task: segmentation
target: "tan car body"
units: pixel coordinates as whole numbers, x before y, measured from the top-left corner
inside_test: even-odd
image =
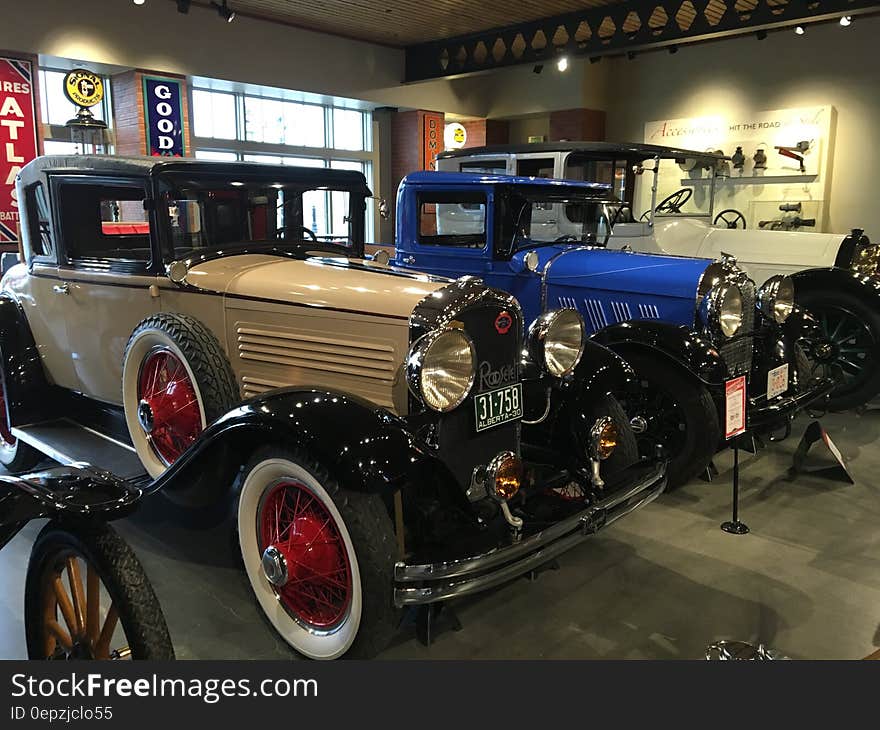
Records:
[[[128,339],[140,321],[157,312],[183,313],[198,319],[216,336],[227,355],[244,398],[278,387],[300,385],[355,394],[401,415],[407,412],[407,388],[402,371],[409,345],[409,318],[417,303],[445,284],[428,276],[395,272],[367,261],[318,257],[302,260],[250,254],[214,259],[193,266],[179,285],[165,276],[134,276],[35,264],[30,275],[23,264],[11,270],[3,284],[22,303],[49,378],[57,385],[115,405],[121,405],[123,358]]]

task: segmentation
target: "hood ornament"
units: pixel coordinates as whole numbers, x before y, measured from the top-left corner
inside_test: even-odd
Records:
[[[721,254],[721,263],[727,266],[735,267],[737,265],[737,261],[736,256],[722,251]]]

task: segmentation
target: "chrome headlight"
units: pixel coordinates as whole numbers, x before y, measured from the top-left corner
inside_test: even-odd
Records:
[[[575,309],[567,308],[542,314],[529,328],[529,351],[534,361],[542,364],[550,374],[556,377],[562,377],[571,373],[579,363],[584,351],[586,330],[583,318]]]
[[[736,334],[743,322],[743,300],[740,288],[735,283],[719,283],[713,287],[705,298],[701,309],[701,313],[705,323],[711,331],[728,338]]]
[[[415,342],[411,348],[407,362],[407,376],[410,389],[431,409],[441,412],[448,412],[459,406],[470,393],[476,377],[475,350],[473,343],[466,333],[459,329],[447,329],[429,333]]]
[[[766,281],[757,292],[757,305],[763,315],[779,324],[783,324],[792,313],[794,306],[794,282],[789,276],[775,275]]]

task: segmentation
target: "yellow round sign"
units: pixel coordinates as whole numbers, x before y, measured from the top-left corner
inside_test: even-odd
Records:
[[[76,105],[82,107],[93,107],[102,101],[104,94],[103,81],[100,76],[84,69],[76,69],[71,71],[65,76],[64,83],[65,95]]]

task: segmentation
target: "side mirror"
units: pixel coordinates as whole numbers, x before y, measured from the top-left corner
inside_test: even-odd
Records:
[[[534,251],[530,251],[523,257],[523,262],[525,269],[533,273],[537,271],[539,264],[539,259],[538,254]]]
[[[386,200],[384,198],[379,200],[378,211],[381,218],[387,220],[389,217],[389,207]]]

